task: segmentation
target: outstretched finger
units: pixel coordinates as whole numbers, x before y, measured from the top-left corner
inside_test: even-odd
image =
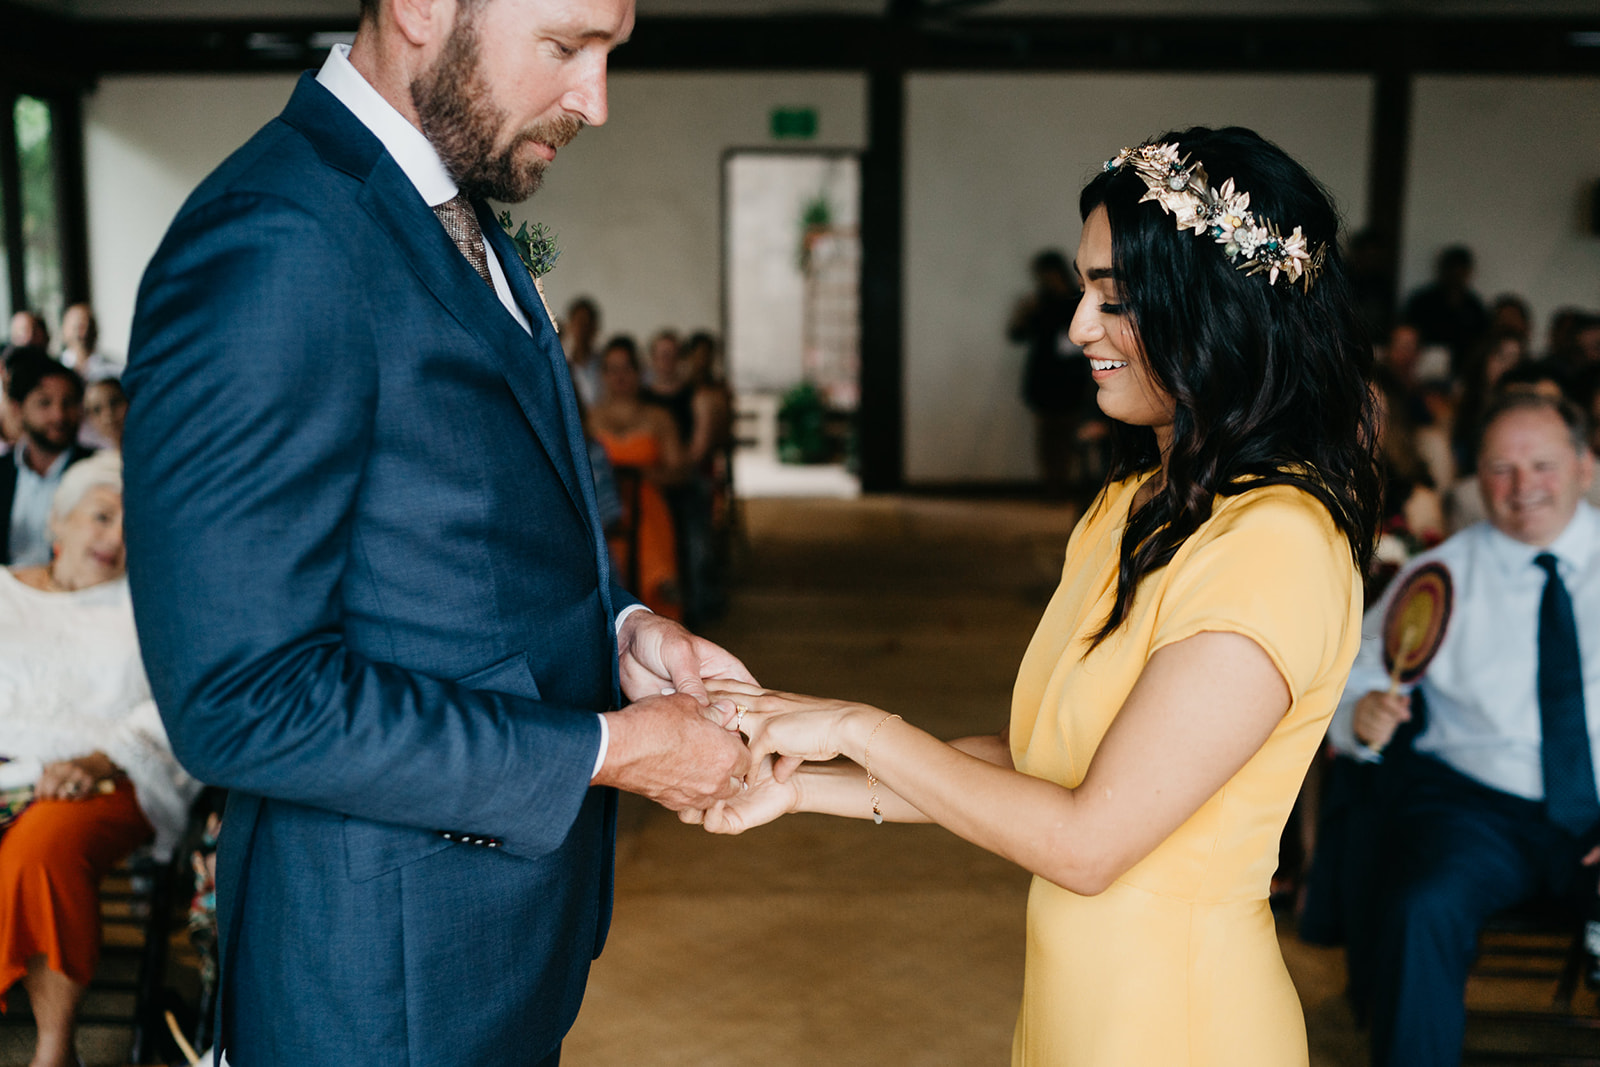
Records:
[[[739,697],[755,696],[763,694],[767,691],[752,682],[748,682],[738,679],[723,677],[711,677],[704,680],[706,687],[714,696]]]

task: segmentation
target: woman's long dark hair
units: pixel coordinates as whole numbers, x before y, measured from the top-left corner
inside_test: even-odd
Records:
[[[1274,145],[1245,128],[1193,128],[1159,137],[1204,166],[1213,188],[1232,178],[1237,189],[1250,194],[1250,210],[1275,222],[1285,235],[1299,225],[1311,248],[1324,244],[1327,256],[1311,289],[1240,272],[1211,238],[1180,230],[1156,202],[1138,203],[1148,188],[1130,165],[1096,176],[1082,191],[1079,208],[1084,219],[1101,206],[1108,212],[1119,298],[1138,338],[1153,378],[1174,401],[1173,439],[1164,488],[1130,516],[1122,537],[1116,603],[1091,643],[1098,644],[1123,624],[1142,578],[1167,564],[1189,536],[1211,517],[1215,499],[1270,485],[1295,485],[1321,501],[1348,542],[1353,560],[1363,571],[1372,552],[1381,509],[1375,409],[1366,381],[1373,357],[1356,314],[1338,241],[1340,220],[1327,194],[1305,169]],[[1110,481],[1158,467],[1161,460],[1152,428],[1113,423]]]

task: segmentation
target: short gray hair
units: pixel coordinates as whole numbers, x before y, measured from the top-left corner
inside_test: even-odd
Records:
[[[120,495],[123,491],[122,458],[119,451],[107,450],[97,452],[67,468],[52,501],[52,519],[61,520],[71,513],[90,489],[101,486],[112,489]]]
[[[1493,424],[1506,415],[1519,411],[1547,411],[1557,416],[1563,423],[1575,449],[1580,455],[1589,450],[1589,423],[1582,410],[1565,397],[1555,397],[1522,389],[1503,392],[1494,399],[1483,417],[1480,433],[1480,450]]]

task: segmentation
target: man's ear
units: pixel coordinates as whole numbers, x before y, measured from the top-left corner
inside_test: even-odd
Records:
[[[1596,473],[1596,461],[1594,452],[1587,448],[1580,449],[1578,477],[1580,489],[1580,495],[1586,495],[1591,487]]]
[[[385,6],[389,17],[398,31],[410,44],[423,48],[441,43],[447,38],[454,25],[457,11],[457,0],[390,0]]]

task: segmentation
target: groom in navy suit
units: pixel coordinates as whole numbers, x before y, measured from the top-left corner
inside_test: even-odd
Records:
[[[196,776],[231,790],[218,866],[222,967],[220,1040],[233,1066],[554,1064],[609,922],[616,786],[683,810],[733,795],[748,769],[748,751],[706,700],[705,677],[749,677],[733,656],[642,608],[612,580],[575,403],[560,347],[527,271],[484,203],[525,200],[556,153],[583,126],[604,122],[607,54],[632,31],[632,0],[365,0],[356,43],[301,80],[284,112],[209,176],[181,210],[142,281],[126,386],[132,400],[125,438],[130,574],[147,670],[178,756]]]

